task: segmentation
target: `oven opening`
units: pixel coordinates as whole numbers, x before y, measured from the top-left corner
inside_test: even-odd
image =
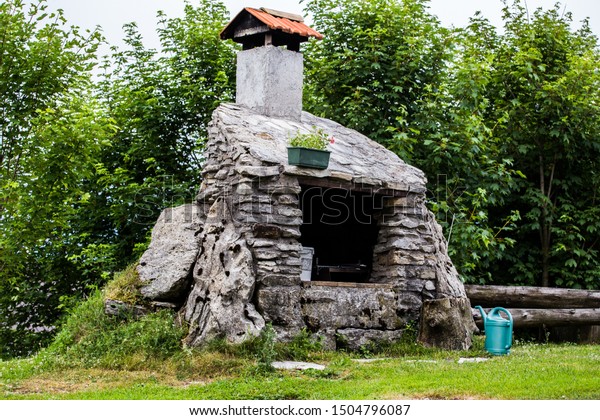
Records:
[[[373,249],[377,241],[379,229],[377,221],[383,207],[383,197],[369,192],[306,185],[301,187],[300,202],[303,218],[300,242],[304,248],[303,259],[303,270],[306,274],[304,280],[342,282],[368,282],[373,264]],[[312,253],[312,260],[307,267],[307,259]],[[307,271],[310,266],[310,279]]]

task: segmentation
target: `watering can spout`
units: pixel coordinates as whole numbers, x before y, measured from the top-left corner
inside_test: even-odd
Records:
[[[485,330],[485,326],[487,319],[487,318],[486,314],[484,310],[481,306],[475,306],[475,309],[478,309],[480,312],[482,317],[483,325],[484,323],[484,328]]]

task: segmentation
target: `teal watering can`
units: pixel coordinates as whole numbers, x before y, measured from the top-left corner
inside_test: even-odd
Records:
[[[485,339],[485,350],[494,355],[506,355],[510,353],[510,349],[512,345],[513,321],[512,316],[507,309],[500,307],[493,308],[487,316],[481,306],[474,307],[480,311],[483,321],[486,338]],[[508,319],[504,318],[499,314],[503,311],[508,317]]]

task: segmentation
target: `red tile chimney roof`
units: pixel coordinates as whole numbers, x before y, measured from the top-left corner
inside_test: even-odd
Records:
[[[267,26],[272,30],[279,30],[285,33],[297,35],[304,37],[313,37],[320,40],[323,39],[323,35],[304,24],[301,16],[264,8],[258,9],[246,7],[223,29],[220,35],[221,39],[227,39],[232,37],[231,30],[234,23],[245,13],[249,13]]]

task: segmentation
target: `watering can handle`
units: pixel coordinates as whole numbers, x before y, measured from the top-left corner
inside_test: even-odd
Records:
[[[496,309],[495,307],[493,311],[498,312],[504,312],[508,317],[508,319],[512,325],[513,322],[513,320],[512,316],[508,310],[502,307],[497,307]]]

